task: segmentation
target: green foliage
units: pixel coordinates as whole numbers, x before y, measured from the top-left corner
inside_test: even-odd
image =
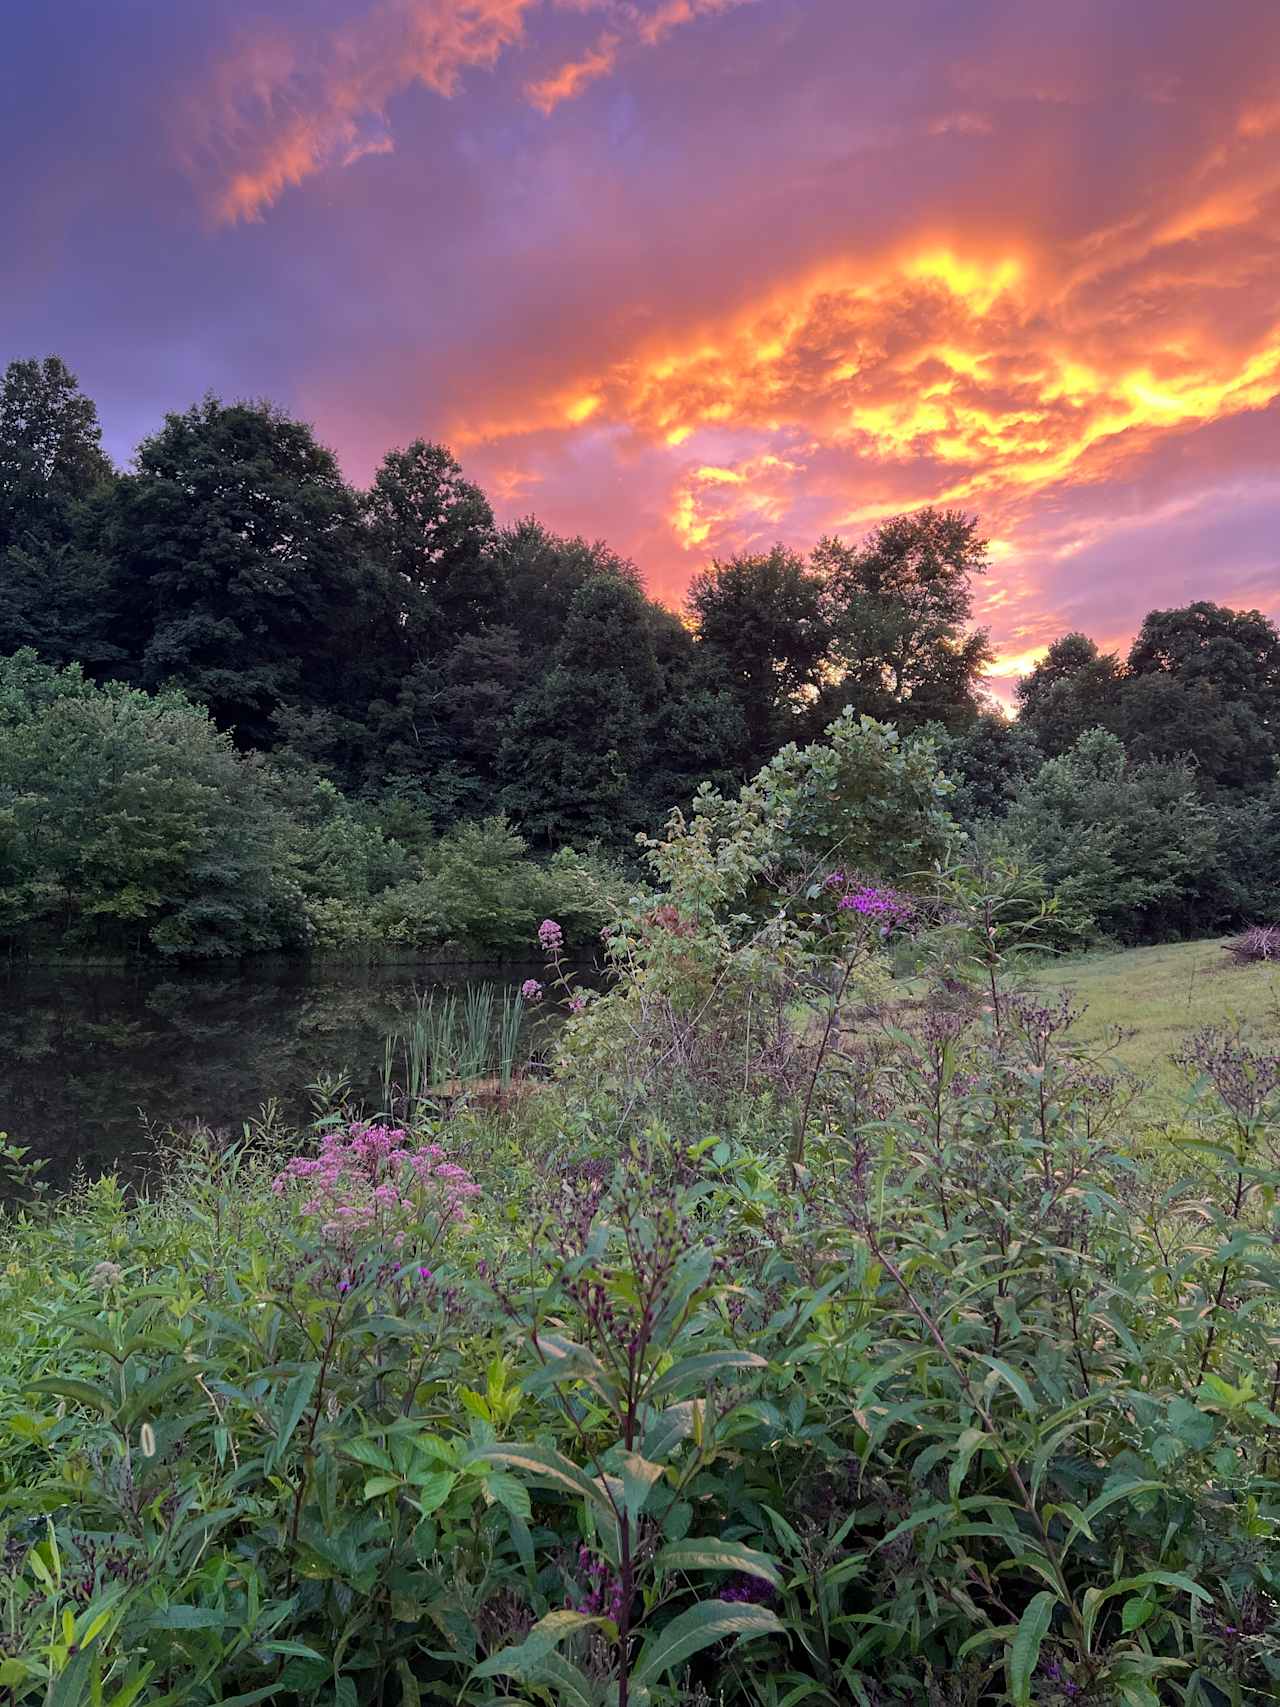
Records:
[[[697,624],[700,645],[741,710],[743,745],[740,755],[746,768],[760,764],[779,743],[788,739],[807,692],[817,687],[831,642],[820,583],[798,556],[778,546],[765,555],[740,554],[694,577],[688,595],[689,609]]]
[[[969,723],[978,709],[978,674],[991,657],[986,631],[967,628],[972,615],[971,576],[985,572],[987,548],[976,519],[959,511],[926,508],[883,522],[865,542],[852,548],[835,538],[823,540],[814,552],[814,567],[824,586],[824,597],[832,639],[829,678],[820,703],[826,716],[842,706],[911,729],[936,720],[949,727]]]
[[[1193,770],[1184,762],[1131,763],[1118,737],[1098,728],[1084,735],[1066,753],[1045,763],[1016,799],[1007,816],[1009,835],[1026,849],[1071,911],[1088,915],[1102,932],[1122,937],[1160,933],[1161,924],[1169,916],[1176,920],[1184,893],[1211,868],[1217,843],[1213,818],[1197,792]]]
[[[1004,817],[1014,799],[1045,760],[1032,727],[1022,719],[1013,720],[995,712],[984,712],[956,731],[939,724],[927,724],[922,732],[935,740],[939,764],[955,785],[948,807],[958,822],[968,827]]]
[[[593,941],[610,912],[619,878],[604,862],[565,849],[545,861],[531,859],[527,844],[502,816],[456,825],[424,853],[420,877],[385,890],[370,911],[378,936],[387,942],[419,948],[442,942],[462,943],[492,954],[527,953],[542,918],[559,919],[570,942]]]
[[[1119,696],[1123,670],[1116,654],[1103,654],[1090,638],[1075,631],[1054,641],[1043,658],[1015,686],[1020,718],[1031,729],[1044,753],[1053,758],[1066,752],[1090,729],[1111,726]]]
[[[868,876],[901,877],[924,870],[944,854],[956,830],[945,806],[952,786],[940,773],[933,743],[922,737],[900,739],[896,730],[846,710],[830,725],[823,740],[802,747],[789,743],[732,799],[705,785],[695,796],[691,815],[672,813],[663,842],[646,840],[649,863],[681,909],[720,910],[748,899],[754,883],[764,875],[802,885],[835,864]]]
[[[114,684],[97,690],[73,668],[59,674],[21,653],[0,666],[0,921],[11,938],[120,949],[148,947],[170,954],[232,955],[286,944],[296,932],[296,900],[279,866],[279,822],[247,766],[201,712],[177,692],[152,697]]]
[[[483,624],[492,610],[499,575],[493,559],[494,520],[490,504],[478,487],[464,479],[460,467],[445,447],[418,440],[404,449],[387,452],[362,503],[373,552],[390,577],[408,641],[414,647],[435,655]]]
[[[1280,1071],[1276,1058],[1216,1033],[1182,1052],[1192,1091],[1173,1185],[1148,1177],[1126,1146],[1130,1087],[1072,1041],[1072,1013],[1005,989],[995,1009],[952,1001],[877,1022],[830,1054],[819,1094],[823,1115],[801,1169],[768,1142],[667,1133],[615,1103],[612,1119],[582,1123],[553,1089],[485,1122],[468,1113],[386,1141],[475,1156],[483,1190],[460,1220],[427,1191],[405,1194],[387,1225],[320,1229],[281,1167],[280,1135],[172,1162],[155,1194],[129,1201],[109,1179],[0,1223],[1,1683],[15,1703],[374,1703],[543,1704],[832,1702],[1060,1707],[1071,1700],[1207,1707],[1272,1699],[1279,1683],[1275,1378]]]
[[[285,947],[434,949],[450,942],[486,954],[526,953],[541,918],[560,917],[571,942],[596,938],[616,880],[602,863],[567,851],[536,861],[502,818],[461,824],[412,855],[327,781],[304,768],[270,767],[257,755],[239,755],[201,709],[174,690],[155,694],[87,681],[77,667],[53,671],[27,650],[0,662],[0,931],[21,947],[115,953],[150,951],[189,957],[235,956]]]
[[[375,582],[363,572],[354,499],[343,483],[332,453],[318,444],[309,428],[267,404],[223,404],[211,397],[181,414],[170,414],[163,428],[138,448],[135,473],[118,483],[112,534],[129,596],[127,623],[135,680],[152,689],[176,680],[244,745],[269,746],[277,709],[322,707],[331,696],[334,674],[374,613]]]
[[[426,942],[420,861],[443,831],[503,812],[539,854],[597,845],[624,859],[705,781],[724,799],[792,738],[812,736],[843,710],[934,737],[957,822],[971,831],[1017,806],[1024,840],[1072,915],[1092,907],[1102,928],[1130,939],[1235,927],[1274,910],[1269,838],[1280,686],[1280,634],[1265,615],[1202,602],[1149,614],[1124,661],[1078,632],[1060,638],[1018,687],[1018,720],[996,718],[981,693],[988,637],[973,625],[973,583],[988,561],[977,517],[929,507],[887,519],[859,542],[825,539],[805,558],[779,545],[714,564],[694,578],[683,618],[648,599],[638,570],[600,542],[556,537],[530,517],[499,529],[488,500],[444,446],[420,440],[386,454],[366,492],[352,489],[310,427],[268,402],[201,400],[142,441],[132,472],[118,475],[101,451],[95,408],[58,357],[11,363],[0,380],[0,656],[30,646],[43,664],[78,664],[92,680],[187,694],[241,750],[271,755],[277,771],[323,777],[350,802],[307,847],[286,825],[282,890],[295,880],[304,900],[281,938],[335,949],[387,941],[377,899],[404,890],[396,940]],[[1167,767],[1167,817],[1186,765],[1220,832],[1217,855],[1156,860],[1146,888],[1107,852],[1108,824],[1044,805],[1055,782],[1032,783],[1041,757],[1063,759],[1097,729],[1118,737],[1151,805],[1156,763]],[[273,932],[239,931],[214,897],[211,915],[178,935],[184,953],[215,937],[266,942]],[[1084,830],[1077,870],[1045,815]]]

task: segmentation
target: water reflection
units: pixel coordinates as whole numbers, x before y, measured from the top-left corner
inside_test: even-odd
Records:
[[[144,1118],[159,1125],[202,1122],[234,1132],[273,1096],[291,1118],[304,1119],[309,1108],[306,1087],[324,1074],[348,1073],[355,1093],[376,1103],[383,1073],[386,1036],[409,1023],[424,992],[486,981],[504,988],[528,975],[521,967],[357,966],[328,967],[294,962],[217,972],[146,968],[131,971],[17,967],[0,976],[0,1130],[49,1160],[48,1178],[65,1179],[79,1162],[91,1175],[114,1167],[135,1174],[148,1159]]]

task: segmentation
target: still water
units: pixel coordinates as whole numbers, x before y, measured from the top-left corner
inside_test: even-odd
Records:
[[[149,1147],[144,1121],[182,1126],[199,1122],[234,1133],[272,1097],[291,1118],[308,1118],[307,1088],[321,1076],[346,1071],[356,1094],[376,1106],[382,1080],[386,1037],[408,1025],[421,997],[478,982],[493,984],[499,993],[541,968],[419,965],[334,966],[291,962],[192,972],[167,967],[104,971],[61,967],[13,967],[0,972],[0,1130],[48,1160],[47,1178],[61,1182],[80,1164],[91,1175],[115,1168],[132,1176],[145,1171]]]

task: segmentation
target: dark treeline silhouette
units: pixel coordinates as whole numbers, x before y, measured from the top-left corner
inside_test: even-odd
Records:
[[[12,362],[0,383],[0,658],[29,648],[44,665],[78,665],[87,681],[194,701],[243,754],[264,755],[274,774],[325,785],[411,851],[454,827],[503,815],[535,851],[589,845],[624,853],[703,780],[734,786],[789,740],[813,740],[844,707],[935,737],[958,784],[954,810],[971,832],[1016,834],[1047,868],[1082,831],[1046,800],[1052,789],[1102,811],[1100,776],[1128,796],[1160,795],[1211,833],[1213,863],[1233,841],[1280,844],[1274,785],[1280,638],[1267,618],[1203,603],[1149,615],[1126,661],[1103,653],[1083,635],[1066,635],[1021,685],[1016,723],[985,702],[980,675],[990,656],[986,634],[972,625],[971,581],[987,564],[977,518],[932,508],[889,520],[858,544],[824,538],[807,559],[781,547],[712,564],[694,579],[683,616],[647,598],[636,569],[602,543],[557,537],[531,518],[500,528],[487,499],[443,446],[420,441],[387,453],[367,491],[353,490],[311,430],[270,403],[203,399],[144,439],[128,472],[115,469],[102,451],[96,409],[59,358]],[[1242,869],[1210,876],[1201,852],[1195,880],[1172,878],[1179,899],[1110,920],[1123,935],[1204,927],[1262,910]],[[1097,873],[1111,869],[1121,833],[1096,834]],[[18,785],[0,777],[0,810]]]

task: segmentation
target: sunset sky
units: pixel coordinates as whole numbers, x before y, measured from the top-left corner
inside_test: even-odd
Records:
[[[607,537],[670,603],[707,558],[780,540],[805,548],[826,531],[858,536],[882,516],[932,500],[978,511],[991,538],[993,566],[978,599],[1006,677],[1067,627],[1123,643],[1149,607],[1205,597],[1280,613],[1280,5],[1265,0],[512,0],[45,0],[6,7],[0,51],[0,358],[61,352],[99,404],[109,450],[124,463],[143,434],[203,393],[271,396],[311,421],[360,483],[387,447],[419,435],[448,442],[506,520],[531,511],[559,531]]]

